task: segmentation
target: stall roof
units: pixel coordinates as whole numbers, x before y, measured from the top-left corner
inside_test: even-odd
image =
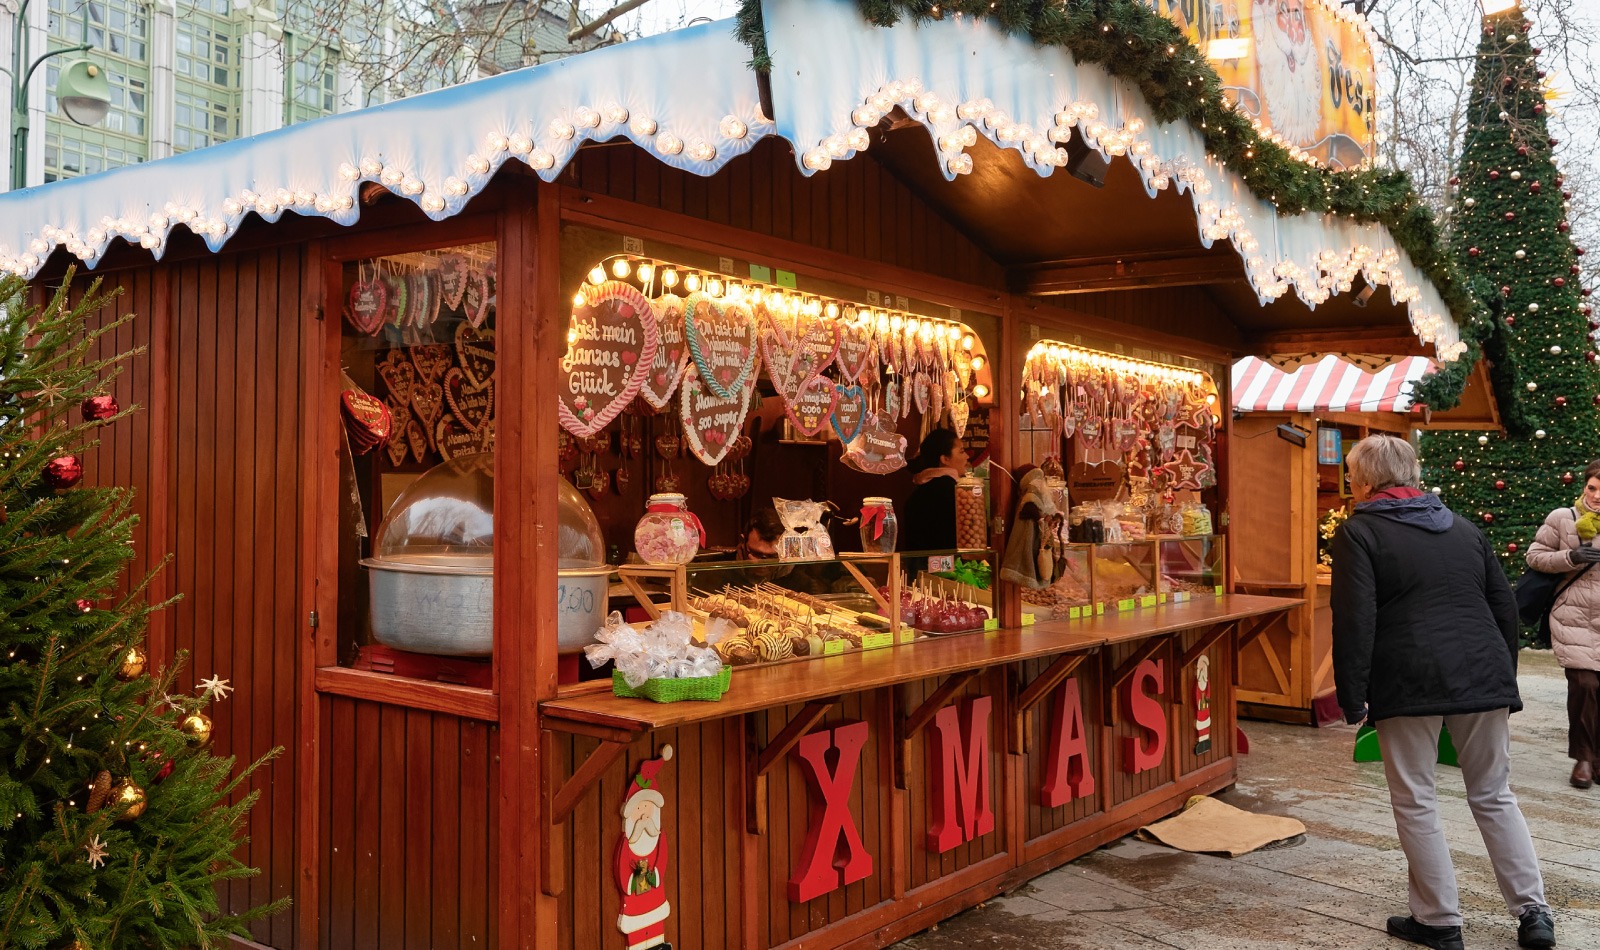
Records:
[[[1058,49],[1007,34],[987,21],[956,17],[880,28],[864,22],[852,0],[765,0],[763,14],[773,63],[769,86],[775,121],[764,116],[749,50],[734,38],[732,21],[701,25],[170,158],[0,196],[0,269],[32,277],[59,247],[92,268],[118,237],[161,256],[174,229],[183,226],[219,251],[250,214],[276,223],[286,211],[355,224],[363,182],[379,182],[438,221],[461,212],[504,163],[521,160],[547,181],[555,179],[585,143],[625,138],[671,166],[709,176],[771,134],[790,142],[803,174],[811,175],[868,147],[881,123],[925,129],[933,176],[960,182],[936,198],[1006,264],[1031,268],[1027,292],[1042,292],[1090,252],[1169,251],[1253,296],[1262,310],[1292,291],[1304,305],[1280,330],[1346,324],[1342,309],[1307,320],[1307,311],[1362,282],[1388,288],[1392,314],[1443,359],[1455,359],[1466,347],[1436,289],[1382,226],[1309,214],[1284,216],[1206,152],[1200,135],[1184,123],[1158,124],[1137,88]],[[1035,187],[1068,164],[1067,138],[1083,142],[1113,163],[1102,205],[1121,196],[1117,209],[1087,214],[1088,186],[1040,205]],[[1141,191],[1151,201],[1148,217],[1126,206]],[[1147,217],[1158,223],[1157,233],[1129,227]]]
[[[1424,357],[1409,357],[1368,372],[1334,355],[1328,355],[1318,361],[1287,372],[1261,359],[1249,357],[1237,361],[1232,368],[1233,408],[1238,411],[1345,412],[1407,412],[1412,404],[1411,385],[1434,369],[1432,361]]]

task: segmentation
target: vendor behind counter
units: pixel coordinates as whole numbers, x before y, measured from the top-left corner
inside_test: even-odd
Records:
[[[908,466],[913,475],[913,487],[901,509],[899,520],[901,528],[901,549],[911,551],[935,551],[952,550],[957,547],[955,500],[957,480],[968,469],[968,456],[961,440],[953,430],[946,428],[932,429],[923,439],[917,455]]]

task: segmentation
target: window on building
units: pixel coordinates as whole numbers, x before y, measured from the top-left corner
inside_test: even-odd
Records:
[[[46,130],[45,181],[86,174],[146,160],[149,155],[149,57],[150,21],[143,5],[136,0],[49,0],[50,48],[55,49],[86,42],[94,45],[93,59],[105,67],[111,102],[105,121],[93,128],[78,126],[61,114],[53,94],[61,69],[73,56],[57,57],[46,62]]]
[[[174,73],[175,98],[172,144],[175,152],[191,151],[238,137],[241,130],[241,76],[238,44],[234,25],[227,18],[229,0],[198,0],[193,8],[185,11],[177,22]]]
[[[306,121],[338,112],[337,57],[328,47],[298,36],[286,34],[284,43],[288,61],[286,72],[287,91],[285,123],[290,124]]]

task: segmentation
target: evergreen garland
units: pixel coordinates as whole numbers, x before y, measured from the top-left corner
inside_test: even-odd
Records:
[[[1286,216],[1309,212],[1381,224],[1437,289],[1469,348],[1453,363],[1441,363],[1422,388],[1418,400],[1438,410],[1454,407],[1492,323],[1489,313],[1463,281],[1432,214],[1404,172],[1378,169],[1330,171],[1293,159],[1288,149],[1263,137],[1245,116],[1226,105],[1220,77],[1179,27],[1138,0],[884,0],[856,0],[863,17],[877,26],[890,27],[904,17],[925,21],[955,14],[989,19],[1008,32],[1028,35],[1036,45],[1062,47],[1081,63],[1093,63],[1138,87],[1159,122],[1187,121],[1202,137],[1208,152],[1241,178],[1258,198],[1272,202]],[[752,48],[751,68],[767,74],[772,67],[759,0],[744,0],[737,17],[736,36]]]

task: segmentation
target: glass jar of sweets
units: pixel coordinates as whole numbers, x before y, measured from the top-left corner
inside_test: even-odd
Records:
[[[866,553],[879,554],[891,554],[897,547],[898,521],[890,497],[864,497],[860,523],[861,550]]]
[[[634,534],[636,550],[645,562],[655,565],[671,565],[688,563],[695,557],[704,539],[704,533],[699,519],[687,510],[685,495],[676,493],[652,494],[648,500],[646,512],[637,524]]]

